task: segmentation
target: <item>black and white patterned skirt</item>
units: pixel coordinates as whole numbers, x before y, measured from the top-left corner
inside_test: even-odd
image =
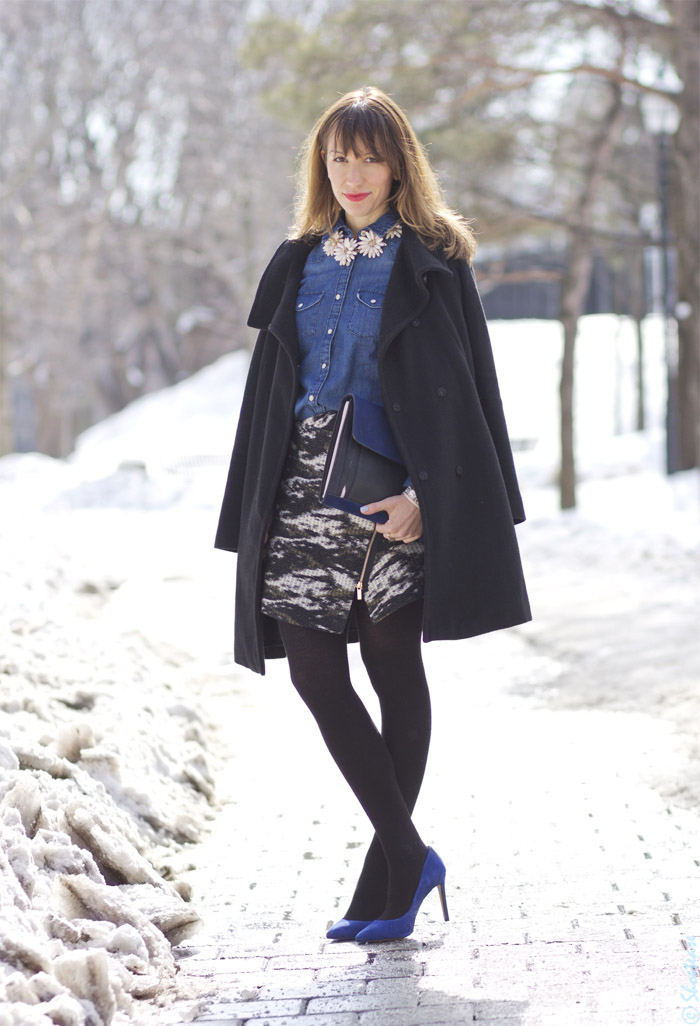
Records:
[[[336,414],[331,411],[296,423],[278,492],[274,518],[271,526],[264,572],[262,611],[278,620],[337,633],[346,629],[373,531],[373,522],[324,506],[319,499],[320,482]],[[373,541],[363,579],[363,596],[371,621],[376,622],[423,594],[424,547],[422,540],[408,544],[389,541],[377,533]]]

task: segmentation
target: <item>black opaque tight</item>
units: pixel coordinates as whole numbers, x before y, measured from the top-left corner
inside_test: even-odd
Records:
[[[381,708],[381,734],[350,681],[346,636],[279,622],[279,626],[289,663],[292,682],[316,720],[329,751],[371,821],[375,831],[352,901],[345,915],[350,919],[398,918],[407,911],[416,888],[427,851],[410,817],[419,794],[428,754],[431,722],[430,699],[421,656],[422,599],[403,607],[376,624],[371,622],[363,601],[354,603],[362,657]]]

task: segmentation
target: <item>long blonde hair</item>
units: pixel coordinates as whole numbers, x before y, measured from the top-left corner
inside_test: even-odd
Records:
[[[389,96],[374,87],[367,86],[346,94],[329,107],[319,118],[306,139],[300,154],[295,207],[295,222],[289,237],[312,239],[331,231],[341,211],[332,191],[325,164],[325,150],[333,138],[344,152],[367,152],[379,157],[387,163],[393,174],[394,186],[390,199],[391,205],[403,222],[412,229],[430,249],[442,248],[447,257],[463,258],[471,263],[476,247],[475,238],[468,221],[446,204],[439,184],[425,152],[405,114]]]

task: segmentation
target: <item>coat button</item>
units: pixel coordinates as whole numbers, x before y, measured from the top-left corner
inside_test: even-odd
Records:
[[[463,468],[460,464],[455,467],[455,472],[458,477],[462,477],[463,475]]]
[[[412,321],[412,326],[414,327],[418,327],[420,324],[420,319],[416,319]]]
[[[447,394],[447,389],[443,387],[439,387],[437,390],[437,395],[440,397],[445,397]]]
[[[396,402],[395,402],[393,403],[392,404],[392,410],[396,412],[400,412],[401,411],[401,407],[400,403]]]
[[[419,480],[423,481],[427,481],[429,476],[427,471],[424,470],[419,472],[418,476]]]

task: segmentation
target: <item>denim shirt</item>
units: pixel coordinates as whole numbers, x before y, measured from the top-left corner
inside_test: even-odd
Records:
[[[298,421],[324,412],[337,410],[343,397],[349,392],[381,405],[382,401],[377,368],[377,353],[381,315],[386,288],[401,238],[388,239],[380,256],[370,257],[359,254],[345,267],[323,251],[324,238],[308,254],[296,301],[296,319],[300,357],[300,389],[295,408],[295,416]],[[382,236],[398,220],[395,213],[387,212],[369,227]],[[335,227],[352,238],[342,216]]]

